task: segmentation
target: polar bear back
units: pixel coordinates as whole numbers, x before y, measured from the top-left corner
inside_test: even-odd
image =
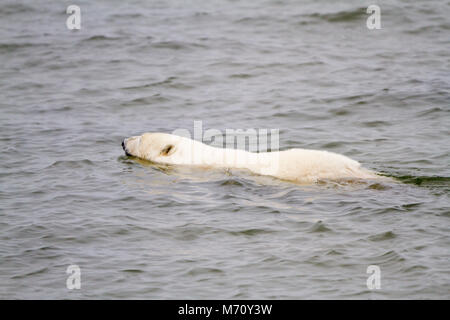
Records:
[[[289,149],[291,150],[281,151],[279,157],[279,169],[276,175],[282,179],[308,182],[323,179],[329,179],[331,180],[343,178],[373,178],[377,176],[362,168],[359,162],[342,155],[327,151],[300,149]]]

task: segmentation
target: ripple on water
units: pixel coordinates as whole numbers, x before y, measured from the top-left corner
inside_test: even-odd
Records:
[[[92,1],[83,2],[85,28],[78,32],[62,32],[61,19],[40,19],[49,15],[66,16],[64,8],[49,0],[35,2],[4,0],[0,7],[1,103],[0,129],[3,146],[0,191],[0,286],[0,298],[38,299],[43,298],[194,298],[244,299],[317,298],[448,298],[448,228],[450,183],[448,133],[449,100],[448,53],[447,3],[439,0],[427,0],[427,8],[418,1],[391,0],[393,7],[407,9],[413,16],[386,13],[386,29],[372,32],[366,29],[367,9],[355,2],[303,1],[221,2],[220,8],[205,1],[201,9],[173,0],[152,2],[136,0],[114,6]],[[299,147],[325,149],[349,156],[393,179],[370,181],[323,181],[307,186],[233,170],[227,172],[163,166],[122,155],[121,138],[148,131],[171,132],[179,127],[193,132],[193,120],[202,120],[204,128],[226,129],[279,128],[280,148]],[[85,277],[82,291],[68,292],[64,284],[68,264],[79,264]],[[382,290],[368,291],[366,268],[372,264],[381,266]]]
[[[309,232],[315,233],[332,232],[333,230],[329,227],[322,221],[319,221],[315,223],[310,227]]]
[[[392,231],[388,231],[374,235],[369,236],[368,239],[375,242],[380,241],[391,240],[397,238],[397,235]]]
[[[82,168],[86,166],[96,166],[95,162],[88,159],[84,159],[80,160],[59,160],[55,161],[44,169],[60,168],[77,169]]]
[[[364,19],[367,8],[361,7],[360,7],[353,10],[342,11],[335,13],[316,13],[308,14],[307,17],[323,20],[329,22],[352,22],[356,20],[360,20]]]
[[[227,233],[233,236],[245,236],[252,237],[254,236],[268,234],[276,232],[275,230],[265,229],[251,228],[253,229],[248,229],[236,231],[228,231]]]
[[[394,250],[389,250],[377,256],[370,258],[373,261],[380,265],[386,265],[386,266],[390,265],[395,266],[393,265],[398,266],[398,263],[405,262],[403,261],[407,260]]]

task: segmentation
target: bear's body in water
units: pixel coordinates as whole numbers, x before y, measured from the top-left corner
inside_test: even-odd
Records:
[[[325,151],[302,149],[290,149],[285,151],[254,153],[242,150],[215,148],[194,140],[166,133],[146,133],[140,136],[131,137],[122,141],[122,146],[126,154],[157,163],[176,165],[190,165],[217,168],[226,168],[247,169],[256,174],[272,176],[280,179],[304,183],[312,183],[322,180],[361,179],[377,179],[381,177],[374,173],[361,167],[360,163],[340,154]]]

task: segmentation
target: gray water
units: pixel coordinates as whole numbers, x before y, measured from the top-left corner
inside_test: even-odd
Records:
[[[2,149],[0,175],[0,298],[34,299],[142,298],[149,299],[195,298],[352,299],[449,299],[450,135],[450,3],[446,1],[380,1],[382,30],[369,30],[366,25],[368,1],[122,1],[0,1],[0,136]],[[300,185],[244,172],[165,167],[125,156],[120,144],[123,138],[149,131],[171,132],[182,127],[193,132],[194,121],[202,121],[204,129],[280,129],[280,149],[295,148],[323,149],[347,155],[371,169],[394,178],[395,182],[327,183]],[[81,7],[81,31],[69,31],[66,26],[66,7],[72,3]],[[66,285],[68,265],[78,265],[81,270],[81,289],[68,290]],[[382,288],[369,290],[366,284],[368,265],[380,266]]]

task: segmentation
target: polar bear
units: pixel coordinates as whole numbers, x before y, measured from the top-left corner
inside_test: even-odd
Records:
[[[280,179],[304,183],[313,183],[323,180],[358,179],[374,179],[381,178],[377,174],[361,167],[360,163],[345,156],[331,152],[296,148],[283,151],[254,153],[243,150],[213,147],[188,138],[166,133],[146,133],[140,136],[133,136],[122,141],[122,146],[126,154],[157,163],[173,165],[191,165],[214,168],[241,169],[246,169],[256,174],[272,176]]]

